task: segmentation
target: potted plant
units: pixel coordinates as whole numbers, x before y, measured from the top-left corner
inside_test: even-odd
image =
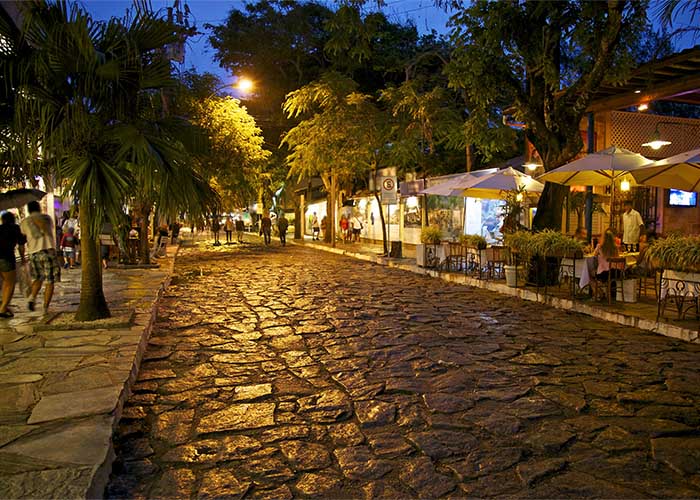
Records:
[[[440,245],[442,237],[442,232],[439,227],[434,225],[422,228],[421,233],[421,244],[417,245],[416,254],[417,265],[423,267],[436,267],[440,261],[438,246]]]
[[[684,272],[700,272],[700,237],[696,236],[689,236],[673,235],[668,237],[655,240],[647,247],[643,254],[643,259],[646,265],[653,268],[666,269]]]
[[[458,240],[461,245],[479,250],[485,249],[487,246],[487,241],[483,236],[475,234],[464,234],[460,235]]]
[[[510,248],[510,257],[509,264],[504,267],[504,272],[506,279],[506,284],[511,287],[517,287],[517,262],[530,262],[533,255],[534,247],[534,233],[527,231],[522,230],[504,234],[504,244]]]

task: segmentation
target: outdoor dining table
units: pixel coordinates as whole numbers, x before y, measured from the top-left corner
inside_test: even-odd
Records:
[[[579,259],[576,259],[573,279],[579,279],[578,285],[578,289],[581,290],[590,284],[591,280],[595,277],[597,269],[597,256],[593,255],[587,255]],[[560,278],[571,274],[568,270],[574,268],[574,259],[570,258],[562,258],[560,266]],[[630,252],[628,253],[621,253],[620,256],[625,258],[626,265],[630,266],[636,262],[638,256],[638,252]]]

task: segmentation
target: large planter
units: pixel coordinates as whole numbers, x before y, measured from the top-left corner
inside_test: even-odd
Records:
[[[638,281],[635,279],[626,279],[624,280],[617,280],[616,289],[616,299],[619,303],[623,301],[629,303],[636,303],[638,300]]]
[[[421,243],[416,245],[416,262],[419,267],[430,268],[436,268],[446,257],[445,245],[441,244],[429,244]]]
[[[504,272],[507,286],[512,287],[517,287],[517,267],[513,265],[504,265]]]

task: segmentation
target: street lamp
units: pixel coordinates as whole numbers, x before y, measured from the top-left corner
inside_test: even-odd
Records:
[[[244,77],[239,77],[235,85],[225,84],[216,88],[207,96],[207,100],[210,99],[220,91],[226,88],[239,91],[246,94],[251,92],[255,86],[253,81],[248,78]]]

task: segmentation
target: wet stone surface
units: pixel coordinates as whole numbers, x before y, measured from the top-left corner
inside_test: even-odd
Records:
[[[252,245],[182,249],[171,286],[166,292],[139,376],[116,434],[117,459],[105,495],[110,498],[320,498],[553,497],[700,497],[700,379],[698,346],[488,292],[299,247],[265,248]]]

